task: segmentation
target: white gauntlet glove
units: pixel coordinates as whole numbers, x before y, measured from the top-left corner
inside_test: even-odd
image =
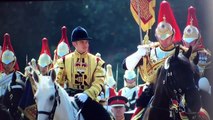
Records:
[[[84,103],[87,99],[88,97],[88,95],[84,93],[79,93],[74,96],[77,97],[80,101]]]
[[[134,70],[136,66],[142,57],[149,53],[150,52],[150,48],[149,45],[139,45],[137,46],[138,50],[137,51],[126,58],[126,66],[128,70]]]
[[[138,45],[137,48],[138,49],[136,53],[140,56],[142,57],[149,53],[150,52],[150,48],[149,45]]]
[[[34,69],[37,70],[38,69],[37,66],[36,61],[33,57],[31,60],[31,64]]]
[[[79,93],[75,95],[74,98],[75,101],[79,108],[82,108],[85,102],[88,98],[88,95],[84,93]]]

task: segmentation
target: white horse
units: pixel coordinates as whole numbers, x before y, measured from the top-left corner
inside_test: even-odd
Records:
[[[50,72],[50,76],[46,76],[38,75],[34,72],[33,77],[35,81],[37,88],[36,92],[34,96],[37,106],[38,114],[37,119],[40,120],[85,120],[78,110],[74,107],[75,105],[71,103],[73,103],[74,99],[73,97],[69,97],[66,91],[57,83],[55,81],[56,76],[54,70],[52,71],[54,72]]]

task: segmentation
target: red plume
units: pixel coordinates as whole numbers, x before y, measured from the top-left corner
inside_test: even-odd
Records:
[[[67,34],[67,30],[66,26],[63,26],[61,29],[62,34],[61,38],[59,42],[60,45],[61,42],[65,42],[68,46],[70,49],[70,46],[68,40]]]
[[[181,39],[182,35],[181,32],[175,18],[172,10],[169,3],[166,1],[162,1],[160,5],[159,13],[158,18],[158,24],[163,21],[164,21],[163,17],[165,17],[167,22],[170,23],[170,24],[173,28],[175,30],[174,43],[181,42],[182,38]]]
[[[196,14],[196,9],[192,6],[191,5],[188,9],[188,13],[186,26],[189,25],[191,25],[191,18],[192,20],[192,25],[196,27],[197,27],[197,28],[199,31],[200,32],[198,21]],[[203,41],[203,39],[201,35],[199,46],[198,44],[198,48],[201,48],[199,49],[204,48]]]
[[[10,39],[10,35],[7,33],[4,34],[4,39],[2,51],[1,57],[2,59],[2,54],[7,50],[9,50],[13,52],[15,56],[14,50],[11,43]],[[19,70],[19,66],[16,58],[16,62],[14,68],[15,70]],[[3,70],[3,68],[0,68],[1,69]]]
[[[48,54],[51,58],[51,56],[50,50],[48,44],[48,39],[47,38],[43,38],[42,41],[42,49],[40,55],[44,53]]]

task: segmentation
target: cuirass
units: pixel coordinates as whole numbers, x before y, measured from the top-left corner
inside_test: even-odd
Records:
[[[156,47],[151,50],[150,56],[144,56],[143,59],[143,65],[141,65],[139,66],[140,74],[143,80],[143,81],[151,83],[154,83],[156,79],[158,70],[163,64],[166,58],[167,58],[175,52],[175,49],[173,49],[169,51],[164,51],[159,48],[161,47]]]

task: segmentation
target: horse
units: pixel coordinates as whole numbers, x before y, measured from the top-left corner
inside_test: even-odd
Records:
[[[1,119],[6,120],[13,120],[11,115],[5,106],[1,103],[0,104],[0,113]]]
[[[22,112],[18,109],[19,104],[19,100],[20,101],[22,97],[22,93],[23,93],[25,88],[24,79],[22,75],[19,76],[19,72],[17,73],[18,72],[14,72],[10,74],[12,74],[12,79],[10,83],[9,83],[4,95],[2,97],[2,104],[5,105],[5,106],[9,111],[13,119],[18,120],[24,119],[23,118]]]
[[[102,105],[89,98],[86,101],[83,106],[85,107],[79,109],[74,99],[74,97],[70,97],[67,93],[56,81],[56,74],[54,70],[50,70],[50,76],[44,76],[36,74],[36,72],[33,73],[33,78],[35,82],[37,90],[34,96],[37,106],[37,114],[38,112],[37,119],[40,120],[68,120],[100,120],[98,119],[105,120],[109,120],[111,119],[109,115]]]
[[[182,54],[182,53],[179,54],[180,49],[178,45],[175,49],[175,54],[167,58],[164,64],[160,69],[158,73],[157,82],[156,80],[154,95],[151,100],[143,116],[142,120],[160,120],[158,119],[167,120],[180,120],[184,118],[183,113],[187,114],[188,119],[193,120],[198,119],[197,114],[201,108],[201,102],[199,92],[197,87],[195,83],[195,73],[192,64],[189,60],[189,58],[191,54],[191,48],[186,52]]]

